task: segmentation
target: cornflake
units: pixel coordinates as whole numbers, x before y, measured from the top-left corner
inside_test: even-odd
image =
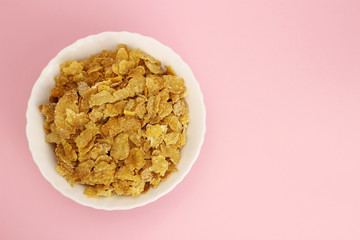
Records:
[[[148,191],[150,187],[154,188],[170,174],[177,170],[176,165],[180,160],[180,152],[186,141],[186,131],[189,120],[189,113],[188,106],[185,100],[186,88],[183,79],[177,76],[170,66],[162,67],[161,62],[139,49],[133,50],[121,43],[115,51],[103,51],[96,55],[92,55],[89,59],[68,61],[60,65],[60,76],[55,77],[55,87],[51,90],[50,103],[39,106],[39,110],[45,117],[44,128],[46,135],[45,141],[55,145],[55,153],[57,160],[56,170],[72,185],[76,183],[85,185],[84,194],[90,197],[110,197],[115,194],[137,196]]]

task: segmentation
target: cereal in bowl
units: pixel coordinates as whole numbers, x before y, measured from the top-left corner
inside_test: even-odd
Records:
[[[184,80],[176,75],[169,65],[165,72],[161,66],[161,62],[139,49],[133,50],[121,43],[115,51],[103,51],[97,55],[92,55],[90,59],[69,61],[60,65],[60,76],[55,77],[56,86],[51,89],[50,104],[44,104],[39,107],[41,113],[45,116],[44,129],[46,133],[46,141],[55,145],[55,153],[57,160],[56,170],[61,175],[72,185],[77,183],[86,185],[84,193],[89,197],[108,197],[116,194],[137,196],[148,191],[150,187],[154,188],[171,173],[177,170],[176,165],[180,160],[180,151],[186,142],[186,132],[189,121],[189,113],[188,106],[185,100],[186,92]]]

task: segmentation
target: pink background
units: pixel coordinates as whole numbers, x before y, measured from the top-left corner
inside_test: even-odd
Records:
[[[226,1],[92,1],[24,1],[0,0],[0,43],[1,92],[0,99],[1,160],[0,239],[196,239],[259,239],[263,240],[360,239],[360,36],[360,1]],[[29,152],[25,135],[25,110],[32,86],[47,63],[60,50],[78,39],[94,33],[125,30],[151,36],[172,47],[191,66],[203,90],[207,111],[207,132],[202,151],[192,170],[182,183],[171,192],[154,203],[133,210],[108,212],[84,207],[62,196],[42,177]]]

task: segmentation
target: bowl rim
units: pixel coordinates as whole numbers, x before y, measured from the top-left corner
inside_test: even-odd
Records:
[[[198,158],[205,138],[206,128],[206,109],[204,101],[204,97],[199,84],[193,72],[187,63],[171,48],[152,37],[142,35],[142,34],[125,31],[113,32],[115,31],[107,31],[94,34],[92,34],[77,40],[71,44],[68,45],[57,53],[42,70],[39,76],[33,85],[26,109],[26,135],[30,152],[33,160],[39,169],[42,176],[59,192],[64,196],[78,203],[78,204],[96,209],[105,210],[128,210],[146,205],[157,200],[171,191],[185,178]],[[182,170],[183,174],[180,175],[172,185],[163,191],[146,201],[136,203],[128,207],[121,207],[117,205],[113,206],[99,206],[95,204],[85,203],[75,197],[69,192],[64,191],[57,185],[53,183],[50,176],[46,173],[45,169],[41,166],[41,162],[37,159],[33,150],[34,144],[31,138],[30,127],[31,129],[31,106],[33,106],[35,91],[40,84],[39,80],[43,78],[57,59],[60,58],[75,46],[80,45],[94,38],[108,37],[118,35],[132,35],[132,37],[144,39],[144,41],[148,41],[160,46],[170,52],[172,56],[182,63],[186,70],[191,76],[194,81],[193,85],[199,94],[200,106],[203,113],[202,124],[203,127],[200,129],[201,139],[196,152],[192,155],[193,159],[187,167],[186,169]]]

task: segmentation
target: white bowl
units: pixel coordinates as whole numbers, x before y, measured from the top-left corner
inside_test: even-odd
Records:
[[[199,155],[204,138],[206,128],[205,124],[206,112],[202,94],[199,84],[196,79],[189,66],[170,48],[162,44],[158,41],[152,38],[143,36],[139,34],[126,32],[105,32],[95,35],[91,35],[76,42],[60,51],[55,58],[53,58],[43,70],[33,87],[29,101],[26,116],[27,120],[26,131],[30,150],[33,158],[43,176],[60,192],[65,196],[83,205],[98,209],[111,210],[116,210],[129,209],[145,205],[156,200],[170,191],[178,184],[179,184],[190,170]],[[155,189],[151,188],[146,194],[142,194],[136,198],[129,196],[119,196],[115,195],[109,198],[88,198],[83,194],[84,186],[76,184],[72,188],[65,179],[56,172],[55,167],[57,163],[53,148],[51,144],[45,142],[45,134],[43,128],[44,119],[38,109],[38,106],[48,102],[51,89],[54,85],[54,77],[60,73],[59,68],[60,64],[69,60],[89,58],[91,54],[95,54],[105,50],[115,50],[118,43],[123,43],[134,49],[138,48],[144,51],[158,59],[165,65],[171,65],[178,76],[183,77],[189,94],[186,100],[189,106],[190,120],[187,132],[187,142],[181,152],[181,160],[177,166],[179,171],[173,173]]]

